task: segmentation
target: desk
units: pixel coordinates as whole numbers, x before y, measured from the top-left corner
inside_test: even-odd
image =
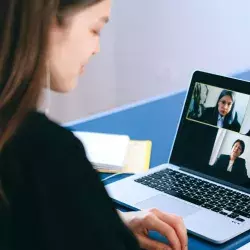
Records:
[[[89,118],[89,119],[78,121],[68,125],[72,130],[121,134],[125,134],[129,135],[131,139],[143,140],[148,139],[152,140],[153,145],[152,149],[151,166],[152,167],[168,162],[170,152],[175,135],[182,108],[186,93],[186,91],[182,91],[168,96],[163,96],[119,109]],[[250,233],[248,232],[223,245],[217,245],[211,244],[189,234],[189,250],[232,250],[241,246],[250,241]],[[250,72],[245,72],[241,74],[235,75],[235,77],[247,80],[250,79]],[[125,177],[128,175],[119,175],[108,180],[109,183]],[[157,238],[161,236],[156,234],[153,237]],[[106,175],[101,175],[101,178],[106,177]]]

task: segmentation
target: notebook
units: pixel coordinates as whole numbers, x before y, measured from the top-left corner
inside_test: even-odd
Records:
[[[83,144],[85,148],[87,156],[91,163],[93,164],[94,168],[100,172],[109,173],[143,173],[149,169],[151,153],[152,146],[152,142],[148,140],[142,141],[134,140],[130,140],[129,136],[125,135],[109,134],[103,133],[83,132],[75,131],[74,134]]]

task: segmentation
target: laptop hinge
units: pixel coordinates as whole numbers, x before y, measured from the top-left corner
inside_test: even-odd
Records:
[[[174,170],[179,170],[181,168],[179,166],[173,165],[169,163],[168,166],[170,168]]]

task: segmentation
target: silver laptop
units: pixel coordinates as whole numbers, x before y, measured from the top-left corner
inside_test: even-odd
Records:
[[[164,164],[151,169],[146,173],[129,177],[106,186],[107,191],[112,199],[117,202],[133,209],[142,209],[157,208],[163,211],[176,214],[182,216],[189,232],[204,239],[219,244],[227,241],[250,229],[250,124],[250,87],[249,82],[198,71],[193,74],[183,109],[176,135],[168,162]]]

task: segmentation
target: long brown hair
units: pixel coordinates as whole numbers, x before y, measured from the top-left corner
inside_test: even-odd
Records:
[[[6,143],[13,135],[25,116],[29,111],[37,109],[38,104],[41,96],[42,90],[46,83],[46,55],[48,40],[48,35],[51,23],[57,17],[58,23],[63,25],[63,18],[68,9],[77,9],[78,6],[85,8],[103,0],[45,0],[41,1],[31,0],[1,0],[0,5],[0,152]]]

